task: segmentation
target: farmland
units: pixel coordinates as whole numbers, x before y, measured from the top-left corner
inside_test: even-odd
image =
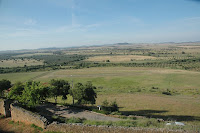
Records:
[[[92,47],[82,47],[76,48],[43,50],[27,51],[16,53],[1,53],[0,56],[1,61],[0,66],[0,79],[9,79],[13,84],[18,81],[25,82],[30,80],[39,81],[43,83],[49,82],[52,79],[63,79],[75,84],[79,82],[84,83],[91,81],[96,88],[97,97],[95,106],[97,105],[101,105],[104,100],[112,101],[116,100],[119,106],[119,111],[126,115],[133,115],[157,118],[162,118],[166,120],[175,120],[198,124],[200,120],[200,81],[200,43],[183,43],[179,44],[144,44],[108,45]],[[69,96],[68,100],[62,100],[60,96],[57,102],[71,104],[73,99]],[[51,102],[55,101],[52,99],[47,99]]]

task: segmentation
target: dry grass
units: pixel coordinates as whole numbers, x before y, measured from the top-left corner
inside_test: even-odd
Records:
[[[39,133],[41,132],[37,131],[29,125],[25,125],[24,123],[18,122],[14,123],[16,122],[11,122],[11,118],[2,118],[4,119],[0,119],[0,132],[3,133]]]
[[[35,65],[43,65],[43,61],[38,61],[34,59],[23,59],[25,60],[18,59],[12,60],[14,59],[10,60],[1,60],[0,63],[0,67],[24,67],[24,65],[28,66]]]
[[[106,62],[104,61],[109,60],[111,62],[130,62],[132,60],[149,60],[156,59],[156,57],[146,56],[130,55],[117,55],[115,56],[101,56],[89,57],[91,58],[84,60],[87,61],[91,61],[102,62]]]
[[[176,47],[188,48],[200,48],[200,46],[178,46]]]
[[[13,57],[28,57],[36,55],[53,55],[53,53],[35,53],[31,54],[23,54],[15,56]]]

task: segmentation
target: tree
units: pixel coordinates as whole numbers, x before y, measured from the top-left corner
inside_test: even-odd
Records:
[[[8,95],[9,98],[14,99],[18,101],[22,104],[28,107],[34,107],[39,104],[49,96],[49,87],[44,85],[39,82],[31,81],[29,81],[24,84],[20,82],[15,83],[13,87],[11,89]]]
[[[4,95],[3,94],[3,91],[9,89],[11,86],[11,82],[9,80],[3,79],[1,80],[0,81],[0,96]]]
[[[68,81],[62,80],[56,80],[52,79],[50,82],[51,87],[50,88],[50,94],[53,98],[54,96],[55,103],[57,103],[57,98],[58,96],[62,96],[63,99],[67,99],[67,94],[69,94],[69,92],[68,92],[70,88],[70,83],[69,85]]]
[[[97,97],[95,91],[93,90],[97,88],[91,85],[93,84],[91,82],[87,82],[84,86],[82,83],[79,83],[75,84],[74,88],[70,90],[70,94],[74,97],[75,100],[77,100],[77,103],[80,104],[95,104],[96,100],[95,98]]]
[[[19,100],[23,92],[24,88],[24,84],[21,82],[16,82],[12,88],[11,89],[8,95],[8,97],[12,99]]]
[[[25,87],[24,85],[24,89],[23,91],[20,99],[19,100],[22,104],[27,106],[29,107],[33,107],[40,103],[39,92],[39,87],[40,83],[38,82],[34,82],[35,81],[31,82],[26,82]]]

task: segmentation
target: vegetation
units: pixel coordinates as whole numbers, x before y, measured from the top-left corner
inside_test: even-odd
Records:
[[[4,115],[0,114],[0,119],[6,117]]]
[[[3,79],[1,80],[0,81],[0,96],[3,96],[3,91],[9,89],[11,86],[11,82],[9,80]]]
[[[21,104],[30,108],[32,108],[46,100],[46,98],[53,97],[55,101],[56,104],[57,102],[57,98],[58,96],[62,96],[62,99],[66,100],[69,93],[74,96],[76,100],[78,100],[77,104],[82,104],[82,103],[86,104],[90,103],[91,104],[95,104],[96,92],[95,94],[94,90],[96,87],[94,85],[93,87],[91,82],[89,82],[84,85],[80,83],[77,84],[77,88],[76,86],[75,89],[71,89],[70,91],[70,83],[69,85],[68,81],[62,80],[57,80],[53,79],[50,81],[50,85],[46,84],[41,84],[40,82],[34,81],[29,81],[24,84],[20,82],[17,82],[11,89],[8,95],[8,98],[18,100]]]
[[[70,90],[70,94],[74,97],[75,100],[77,100],[77,104],[95,104],[96,100],[95,98],[98,96],[96,94],[94,90],[95,89],[97,88],[91,84],[93,83],[89,82],[87,82],[84,86],[82,83],[78,83],[74,85],[76,86],[74,88]]]
[[[68,81],[62,80],[56,80],[52,79],[50,82],[51,87],[50,88],[50,94],[53,98],[54,96],[55,102],[56,104],[57,102],[57,98],[58,96],[62,96],[63,99],[67,99],[67,94],[69,94],[69,92],[68,92],[70,88],[70,83],[69,85]]]
[[[199,105],[200,85],[200,52],[199,54],[200,47],[199,43],[192,44],[186,43],[184,44],[148,44],[134,45],[130,44],[92,47],[62,49],[53,49],[33,51],[24,51],[9,53],[4,52],[0,53],[0,80],[5,79],[11,80],[14,84],[10,90],[8,97],[12,99],[16,99],[28,106],[35,106],[46,100],[62,104],[71,104],[74,96],[76,104],[91,106],[86,104],[93,104],[93,110],[107,114],[127,115],[140,116],[153,119],[135,120],[132,125],[144,127],[162,127],[162,124],[157,123],[155,119],[160,118],[165,120],[182,121],[190,125],[198,125],[200,120],[199,116],[200,104]],[[97,105],[103,105],[102,111],[98,111]],[[118,125],[115,123],[107,122],[107,125]],[[70,85],[68,81],[74,81],[74,86]],[[74,118],[70,121],[81,121]],[[93,123],[97,124],[102,122],[90,122],[87,123]],[[15,66],[20,63],[24,65]],[[62,121],[66,121],[59,117]],[[30,80],[32,82],[26,82]],[[88,120],[84,120],[83,123]]]
[[[44,130],[42,128],[35,125],[36,124],[31,124],[31,127],[37,130],[42,131]]]

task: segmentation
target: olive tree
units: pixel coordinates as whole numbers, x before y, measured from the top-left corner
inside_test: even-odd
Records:
[[[62,80],[58,80],[52,79],[50,82],[50,94],[52,98],[53,96],[56,104],[57,102],[57,98],[58,96],[62,96],[63,99],[67,99],[67,95],[70,93],[68,92],[70,88],[70,83],[69,85],[68,81]]]
[[[73,96],[76,101],[77,99],[77,104],[95,104],[97,96],[95,91],[93,90],[97,88],[93,86],[91,82],[89,82],[85,84],[79,83],[75,84],[74,88],[69,91],[72,96]]]

